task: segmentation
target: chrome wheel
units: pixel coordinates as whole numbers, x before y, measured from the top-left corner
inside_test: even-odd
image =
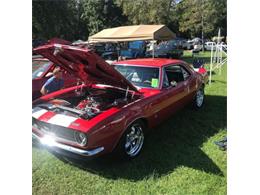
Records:
[[[203,89],[201,89],[197,91],[196,96],[196,105],[197,107],[201,107],[203,103],[204,99],[204,93]]]
[[[132,157],[136,156],[140,151],[143,145],[144,141],[143,127],[140,124],[136,123],[132,125],[130,129],[126,135],[125,139],[125,143],[124,147],[126,154]]]

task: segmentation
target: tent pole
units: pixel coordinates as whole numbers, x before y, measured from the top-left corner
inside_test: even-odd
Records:
[[[120,45],[119,42],[115,42],[117,43],[117,49],[116,47],[118,56],[118,60],[119,62],[119,58],[121,61],[122,59],[120,59]]]
[[[152,43],[153,45],[153,59],[154,57],[154,48],[155,50],[154,39]]]

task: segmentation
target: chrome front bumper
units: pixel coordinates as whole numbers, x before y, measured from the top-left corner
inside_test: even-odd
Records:
[[[36,140],[42,144],[43,145],[54,149],[56,148],[64,150],[70,152],[74,154],[80,155],[86,157],[90,157],[96,155],[104,150],[104,147],[99,147],[95,149],[91,150],[85,150],[70,146],[59,143],[54,140],[50,137],[46,136],[44,137],[40,137],[37,135],[33,133],[32,134],[32,138]]]

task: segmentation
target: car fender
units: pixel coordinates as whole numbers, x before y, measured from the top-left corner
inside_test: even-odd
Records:
[[[117,137],[116,138],[114,143],[112,147],[111,148],[111,152],[113,151],[118,144],[121,138],[130,125],[134,123],[134,122],[138,120],[142,120],[145,121],[146,126],[148,126],[148,121],[146,117],[146,116],[143,115],[143,112],[139,107],[138,112],[135,111],[137,110],[132,110],[129,114],[125,115],[126,119],[121,122],[121,124],[117,125],[116,129],[117,128],[120,128],[121,130]],[[110,122],[113,123],[113,122],[114,121]]]

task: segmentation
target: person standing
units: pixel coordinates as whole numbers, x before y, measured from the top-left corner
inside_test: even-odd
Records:
[[[64,85],[64,81],[62,77],[62,73],[60,68],[58,67],[56,67],[53,72],[53,76],[52,77],[48,79],[41,89],[41,91],[39,91],[43,94],[41,95],[45,95],[58,90],[62,89]]]

